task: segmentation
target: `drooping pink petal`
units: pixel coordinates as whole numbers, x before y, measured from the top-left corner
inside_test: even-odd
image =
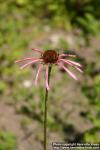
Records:
[[[32,57],[30,58],[31,57],[27,58],[15,61],[15,63],[23,62],[24,61],[29,60],[33,60],[37,59]]]
[[[79,72],[83,73],[83,70],[80,68],[76,66],[74,66]]]
[[[82,73],[84,72],[80,69],[82,68],[77,67],[77,66],[64,59],[59,59],[64,62],[65,62],[65,63],[70,65],[75,68],[80,72]]]
[[[42,54],[43,52],[41,50],[34,48],[32,48],[32,50],[38,52]]]
[[[69,62],[77,66],[82,67],[82,65],[81,64],[74,61],[68,60],[67,58],[67,62]]]
[[[60,63],[57,64],[66,71],[70,76],[76,80],[78,80],[78,79],[75,75],[74,73],[73,73],[62,64]]]
[[[43,60],[41,59],[36,59],[32,61],[25,64],[20,67],[20,69],[22,69],[33,63]]]
[[[50,89],[48,81],[48,67],[47,65],[45,76],[45,83],[47,90],[51,90]]]
[[[72,54],[60,54],[59,57],[64,57],[62,56],[68,57],[66,56],[71,57],[76,57],[76,55]]]
[[[67,64],[72,66],[74,65],[65,59],[60,59],[60,61],[62,61]]]
[[[39,78],[40,73],[43,67],[43,65],[41,63],[40,65],[37,72],[35,80],[35,85],[37,85],[37,82]]]

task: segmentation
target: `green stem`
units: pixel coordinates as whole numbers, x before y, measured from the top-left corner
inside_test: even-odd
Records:
[[[47,105],[48,95],[48,91],[46,87],[45,96],[45,100],[44,104],[45,102],[44,111],[44,150],[46,150],[47,144]],[[51,71],[52,67],[50,66],[49,65],[48,74],[48,84],[50,80]]]

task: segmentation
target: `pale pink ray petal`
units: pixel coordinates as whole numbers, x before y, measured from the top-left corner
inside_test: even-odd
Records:
[[[80,72],[83,73],[83,71],[81,70],[82,69],[78,67],[68,61],[64,59],[59,59],[64,62],[65,62],[65,63],[70,65],[75,68]]]
[[[67,62],[69,62],[77,66],[82,67],[82,65],[81,64],[74,61],[68,60],[67,58]]]
[[[32,48],[32,50],[38,52],[42,54],[43,52],[41,50],[34,48]]]
[[[70,76],[76,80],[78,80],[78,78],[68,69],[62,64],[60,63],[57,64],[66,71]]]
[[[48,81],[48,67],[47,65],[45,76],[45,82],[47,90],[51,90],[50,89]]]
[[[20,69],[22,69],[33,63],[43,60],[41,59],[36,59],[32,61],[27,63],[26,64],[21,66]]]
[[[79,72],[83,73],[83,70],[80,68],[76,66],[74,66]]]
[[[76,57],[76,55],[72,54],[60,54],[59,57],[64,57],[62,56],[68,57],[66,56],[72,57]]]
[[[72,66],[74,65],[65,59],[60,59],[60,61],[66,62],[64,63],[71,65]]]
[[[15,63],[24,62],[22,61],[31,60],[35,60],[37,58],[30,57],[28,58],[27,58],[15,61]]]
[[[40,73],[43,67],[43,65],[41,63],[40,65],[37,72],[35,80],[35,85],[37,85],[37,82],[39,78]]]

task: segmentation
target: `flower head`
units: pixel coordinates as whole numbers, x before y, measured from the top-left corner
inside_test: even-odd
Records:
[[[66,64],[70,66],[71,66],[77,70],[82,73],[83,72],[81,68],[83,66],[79,63],[68,59],[70,57],[76,57],[76,55],[74,54],[60,54],[54,50],[50,50],[44,51],[44,52],[38,49],[32,49],[32,50],[37,52],[40,53],[40,57],[38,58],[31,57],[23,58],[25,59],[15,61],[15,63],[17,63],[24,62],[24,63],[20,68],[22,69],[28,66],[37,62],[40,62],[36,76],[35,81],[35,85],[37,85],[37,82],[39,78],[40,74],[40,73],[42,70],[44,66],[46,66],[45,77],[45,85],[48,91],[50,89],[48,81],[48,68],[49,66],[54,64],[59,66],[61,68],[65,70],[70,76],[76,80],[78,80],[78,79],[75,74],[70,71],[65,65]],[[28,61],[28,62],[25,61],[29,60]]]

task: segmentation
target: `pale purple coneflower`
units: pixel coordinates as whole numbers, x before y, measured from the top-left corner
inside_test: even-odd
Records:
[[[21,69],[26,68],[26,67],[35,63],[38,62],[40,63],[38,69],[35,80],[35,84],[36,86],[41,72],[44,66],[46,66],[45,77],[45,85],[47,90],[49,90],[50,89],[48,81],[48,72],[49,66],[54,64],[59,66],[61,68],[65,70],[70,76],[76,80],[78,80],[78,79],[75,74],[70,71],[67,66],[64,65],[66,64],[70,66],[71,66],[77,70],[82,73],[83,72],[81,68],[83,66],[79,63],[68,59],[70,57],[74,57],[77,55],[73,54],[60,54],[54,50],[47,50],[43,52],[42,50],[36,49],[32,49],[32,50],[37,52],[40,53],[40,57],[39,58],[29,57],[19,60],[15,61],[15,63],[17,63],[24,62],[24,64],[20,67]],[[30,62],[26,62],[27,60]]]
[[[74,57],[77,55],[71,54],[60,54],[54,50],[50,50],[44,51],[44,52],[38,49],[32,49],[32,50],[37,52],[40,53],[40,57],[39,58],[29,57],[25,58],[21,60],[17,60],[16,63],[24,62],[22,63],[24,63],[20,68],[22,69],[37,62],[39,62],[40,63],[38,69],[35,80],[35,84],[36,86],[41,72],[45,65],[46,68],[45,73],[45,84],[46,90],[45,94],[44,111],[44,150],[48,149],[46,148],[47,138],[47,108],[48,92],[49,88],[50,90],[49,83],[50,77],[52,65],[54,64],[59,66],[61,68],[65,70],[70,76],[76,80],[78,80],[78,79],[75,74],[70,71],[68,67],[69,66],[70,66],[81,72],[82,72],[82,68],[81,70],[82,65],[80,63],[67,59],[70,57]],[[26,62],[27,61],[29,62]]]

